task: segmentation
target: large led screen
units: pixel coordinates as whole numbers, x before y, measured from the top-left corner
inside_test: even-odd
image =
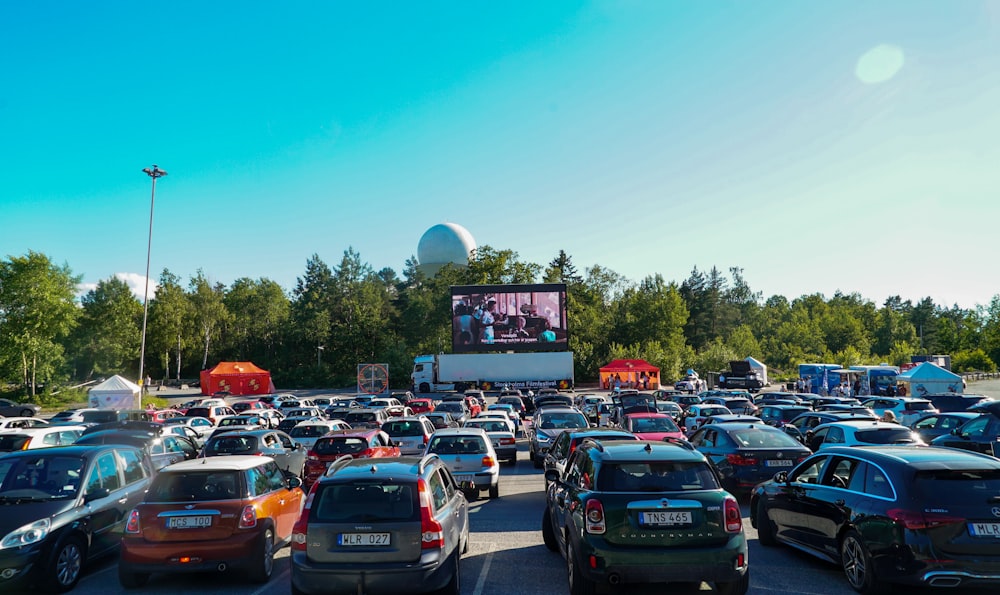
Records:
[[[565,284],[533,284],[529,285],[499,285],[455,286],[451,288],[453,324],[453,352],[518,351],[568,351],[568,341]]]

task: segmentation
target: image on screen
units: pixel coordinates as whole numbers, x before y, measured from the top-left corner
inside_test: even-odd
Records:
[[[566,284],[534,284],[530,285],[503,285],[453,286],[451,290],[453,323],[453,352],[486,351],[563,351],[568,349],[568,336],[566,316]]]

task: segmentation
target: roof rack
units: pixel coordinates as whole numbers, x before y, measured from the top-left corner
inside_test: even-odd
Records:
[[[686,440],[670,436],[663,437],[663,442],[672,444],[683,447],[688,450],[693,451],[696,449],[691,443]]]
[[[440,459],[439,455],[435,453],[431,453],[421,458],[418,464],[418,473],[422,474],[424,471],[428,463],[429,463],[436,459]]]
[[[324,474],[327,477],[331,477],[335,472],[354,459],[353,455],[344,455],[332,462]]]

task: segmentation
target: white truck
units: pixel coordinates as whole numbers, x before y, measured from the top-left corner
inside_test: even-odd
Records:
[[[557,352],[476,353],[424,355],[415,357],[411,379],[414,392],[464,391],[470,389],[491,390],[505,387],[523,389],[531,389],[551,387],[566,390],[573,388],[574,378],[573,353],[567,351]]]

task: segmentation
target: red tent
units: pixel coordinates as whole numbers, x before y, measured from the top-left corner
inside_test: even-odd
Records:
[[[616,379],[620,380],[623,388],[655,389],[659,388],[659,369],[644,360],[636,359],[617,359],[602,367],[599,371],[601,386],[608,389],[614,388]]]
[[[258,367],[251,362],[221,362],[215,368],[201,371],[200,376],[202,394],[209,395],[224,391],[234,395],[252,395],[273,393],[274,389],[269,372]]]

